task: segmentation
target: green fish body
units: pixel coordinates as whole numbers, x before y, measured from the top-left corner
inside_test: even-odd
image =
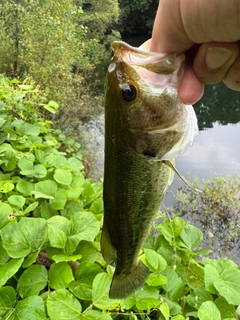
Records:
[[[103,256],[106,262],[116,267],[110,288],[109,297],[115,299],[125,298],[143,285],[149,274],[149,269],[137,258],[169,185],[173,178],[173,172],[166,162],[173,162],[176,155],[183,153],[192,142],[197,131],[197,121],[192,106],[186,106],[178,99],[178,87],[182,72],[181,67],[184,56],[166,55],[144,51],[144,47],[134,48],[121,41],[112,43],[114,56],[108,69],[105,88],[105,155],[103,200],[104,198],[104,221],[101,242],[101,248]]]

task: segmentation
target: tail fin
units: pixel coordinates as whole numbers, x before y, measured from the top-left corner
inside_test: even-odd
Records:
[[[109,298],[114,299],[121,299],[125,298],[138,289],[143,286],[143,285],[150,273],[147,267],[139,260],[137,265],[132,269],[130,273],[126,274],[113,275],[113,279],[111,285],[109,294]]]

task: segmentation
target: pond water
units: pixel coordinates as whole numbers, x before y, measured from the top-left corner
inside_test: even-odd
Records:
[[[236,172],[240,173],[240,93],[230,90],[223,84],[217,84],[219,85],[207,86],[203,97],[194,107],[198,119],[198,123],[200,131],[196,137],[193,146],[188,149],[186,153],[176,158],[176,166],[182,175],[188,178],[196,175],[200,180],[209,178],[211,175],[222,176],[232,175]],[[164,200],[164,204],[167,206],[174,204],[175,195],[175,191],[179,188],[183,186],[183,182],[175,175],[174,181],[170,187],[168,194]]]

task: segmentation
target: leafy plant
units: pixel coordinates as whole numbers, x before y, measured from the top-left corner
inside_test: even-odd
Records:
[[[32,96],[39,94],[31,87],[23,87],[17,82],[0,77],[0,140],[0,164],[1,168],[0,183],[0,319],[9,320],[74,319],[89,320],[94,319],[111,320],[145,319],[170,320],[198,319],[203,320],[237,320],[236,308],[240,303],[240,271],[236,264],[228,259],[211,260],[201,257],[210,251],[199,248],[203,238],[202,232],[179,217],[164,220],[156,226],[156,232],[149,236],[140,258],[149,268],[151,273],[143,288],[123,300],[112,300],[107,297],[114,268],[107,265],[101,256],[99,242],[103,216],[102,185],[84,177],[84,169],[78,149],[79,145],[67,138],[58,130],[51,129],[50,122],[42,119],[39,114],[38,106]]]

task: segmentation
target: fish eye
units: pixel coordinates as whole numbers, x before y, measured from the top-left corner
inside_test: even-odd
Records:
[[[131,102],[136,98],[137,94],[136,86],[135,88],[134,86],[130,84],[126,84],[122,86],[122,95],[123,99],[127,102]]]

